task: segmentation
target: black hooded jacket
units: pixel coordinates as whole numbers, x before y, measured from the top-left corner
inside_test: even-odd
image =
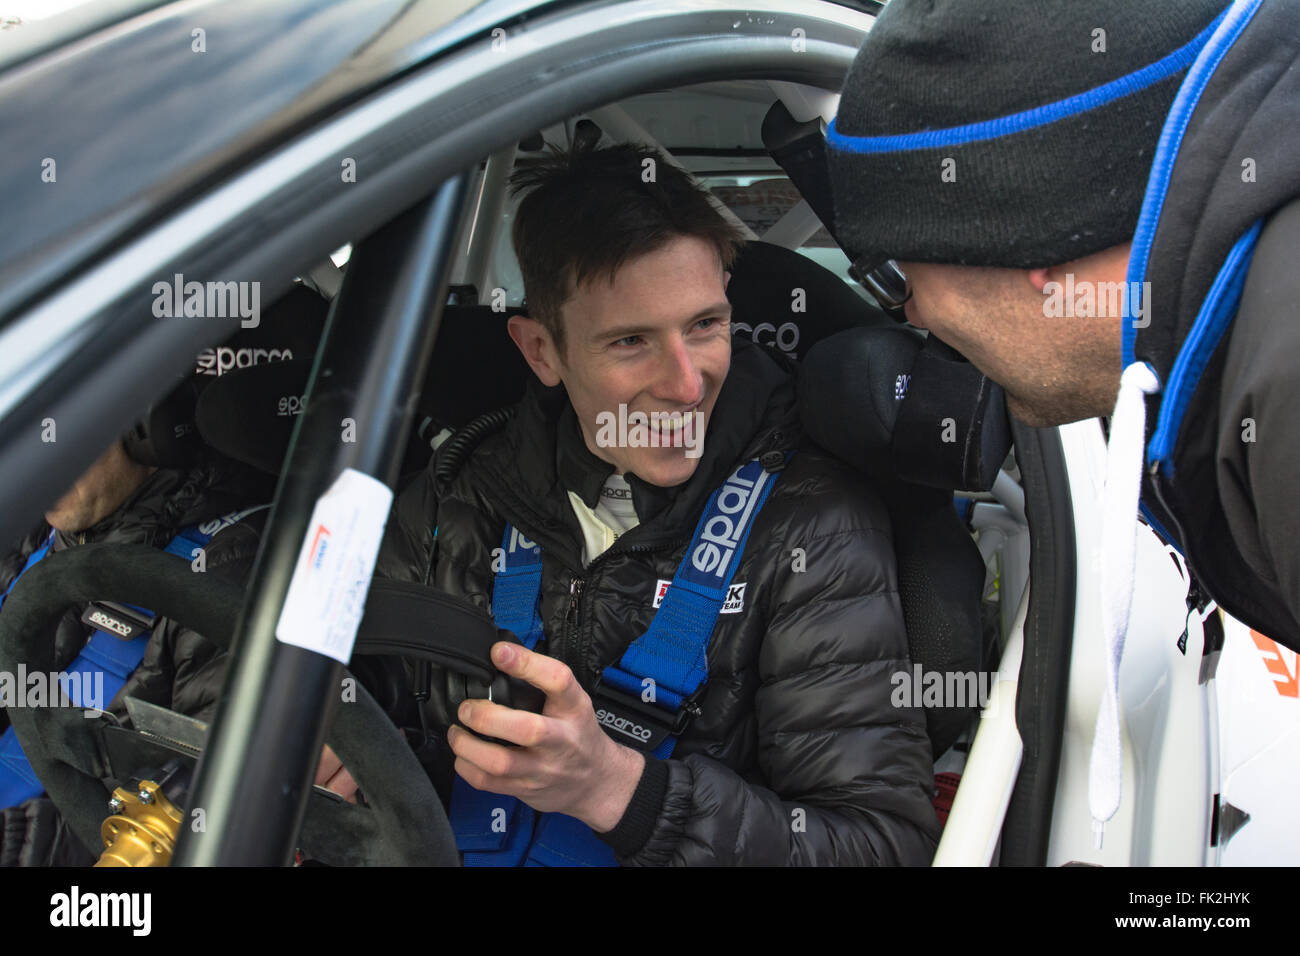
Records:
[[[762,347],[734,338],[731,368],[716,404],[698,467],[687,483],[662,489],[628,476],[640,523],[584,568],[581,530],[566,493],[572,489],[592,508],[613,466],[590,454],[562,386],[547,390],[534,380],[509,425],[483,441],[440,495],[429,473],[400,495],[390,519],[377,573],[388,578],[422,581],[491,609],[492,562],[507,520],[542,547],[541,615],[547,643],[538,647],[567,664],[590,694],[598,674],[650,626],[657,580],[672,578],[709,495],[737,465],[768,451],[798,448],[757,518],[734,581],[746,583],[743,609],[720,616],[708,650],[709,676],[698,717],[685,730],[670,761],[650,759],[631,804],[617,828],[604,836],[624,865],[928,864],[940,830],[931,804],[932,758],[921,711],[891,706],[891,674],[910,667],[889,522],[884,506],[859,474],[800,438],[790,366]],[[430,566],[434,520],[439,528],[436,553]]]
[[[1147,441],[1152,440],[1162,407],[1174,402],[1169,393],[1176,359],[1232,246],[1257,221],[1264,220],[1235,319],[1215,348],[1188,403],[1173,448],[1172,469],[1146,476],[1142,500],[1164,532],[1179,544],[1205,590],[1229,613],[1287,647],[1300,651],[1300,425],[1295,412],[1300,386],[1300,130],[1297,120],[1300,87],[1300,5],[1286,0],[1263,0],[1219,63],[1196,105],[1178,150],[1147,265],[1151,307],[1150,324],[1136,331],[1135,356],[1153,366],[1164,388],[1148,399]]]

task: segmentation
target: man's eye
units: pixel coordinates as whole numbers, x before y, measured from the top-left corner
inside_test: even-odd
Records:
[[[637,335],[631,335],[615,341],[612,344],[617,347],[630,347],[636,344],[641,340],[641,336]]]

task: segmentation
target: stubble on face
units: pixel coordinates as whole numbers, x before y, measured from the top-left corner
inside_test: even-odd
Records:
[[[987,376],[1004,387],[1008,409],[1020,422],[1035,427],[1045,427],[1111,414],[1118,390],[1120,367],[1120,334],[1122,319],[1118,316],[1050,317],[1045,314],[1043,293],[1032,285],[1025,270],[907,264],[902,266],[913,283],[913,299],[907,305],[908,320],[927,329],[964,355]]]

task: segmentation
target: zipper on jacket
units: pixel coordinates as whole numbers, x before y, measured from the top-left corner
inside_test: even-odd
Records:
[[[1199,576],[1193,566],[1186,538],[1178,515],[1168,504],[1164,494],[1158,469],[1158,463],[1153,463],[1150,471],[1151,485],[1157,500],[1172,524],[1179,543],[1184,550],[1180,552],[1189,577],[1188,592],[1185,601],[1187,608],[1187,615],[1184,628],[1177,642],[1178,651],[1185,655],[1191,614],[1195,611],[1203,611],[1211,598],[1202,585]]]
[[[585,665],[586,653],[589,649],[589,641],[585,641],[581,633],[582,607],[582,597],[586,581],[594,569],[613,554],[644,553],[674,549],[683,542],[679,539],[654,545],[637,545],[619,548],[616,543],[587,565],[583,574],[571,578],[569,606],[567,610],[560,648],[560,659],[567,664],[576,676]]]
[[[566,612],[563,632],[560,644],[561,659],[564,660],[569,657],[570,648],[576,645],[577,626],[580,615],[580,604],[582,591],[586,580],[580,576],[576,576],[571,579],[570,588],[570,602]],[[569,667],[577,674],[578,670],[576,663],[571,660],[567,660]]]

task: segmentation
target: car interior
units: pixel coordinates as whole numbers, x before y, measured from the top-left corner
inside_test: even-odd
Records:
[[[953,424],[961,438],[957,464],[944,443],[900,441],[890,433],[910,427],[902,399],[924,400],[913,368],[920,354],[935,365],[930,377],[963,374],[949,357],[925,351],[925,336],[899,324],[849,275],[849,261],[826,227],[826,183],[812,174],[790,113],[809,92],[787,83],[735,79],[646,92],[568,117],[486,155],[468,171],[468,200],[454,248],[448,294],[401,464],[402,485],[418,477],[434,460],[462,455],[505,420],[499,412],[520,399],[530,371],[506,333],[506,320],[524,309],[522,282],[509,239],[517,199],[506,188],[511,170],[550,143],[639,141],[656,147],[710,192],[723,214],[741,225],[751,241],[737,262],[727,291],[734,308],[732,330],[814,369],[803,416],[808,434],[851,463],[886,496],[894,523],[901,595],[914,662],[925,671],[996,672],[1024,625],[1030,575],[1029,523],[1018,449],[995,407]],[[437,815],[435,792],[418,780],[424,770],[413,755],[409,693],[392,661],[403,647],[400,609],[410,608],[411,594],[371,594],[352,667],[373,706],[341,710],[329,737],[364,790],[397,789],[404,796],[384,814],[370,814],[315,787],[299,841],[318,861],[339,865],[393,861],[376,847],[404,846],[398,862],[426,862],[446,852],[440,836],[413,839],[418,820]],[[195,411],[199,433],[211,449],[280,476],[300,409],[285,396],[308,398],[313,362],[295,358],[292,371],[263,364],[233,369],[207,385]],[[195,738],[180,742],[159,729],[161,718],[137,706],[103,763],[98,751],[62,735],[52,772],[74,778],[72,806],[84,833],[104,817],[100,783],[196,756]],[[966,707],[927,707],[927,723],[935,755],[936,805],[943,817],[961,783],[980,716],[977,701]],[[206,636],[229,644],[243,595],[237,587],[208,582],[198,589],[182,575],[155,608],[173,607]],[[44,586],[59,597],[15,625],[28,634],[44,633],[36,623],[72,597],[101,598],[118,580],[89,549]],[[353,263],[350,244],[301,274],[288,296],[328,308]],[[130,572],[158,586],[176,576],[160,562],[136,554]],[[845,335],[860,343],[863,364],[844,374]],[[451,620],[451,605],[422,613],[422,620]],[[884,422],[878,433],[847,427],[868,419]],[[797,310],[791,305],[793,289],[802,290]]]

